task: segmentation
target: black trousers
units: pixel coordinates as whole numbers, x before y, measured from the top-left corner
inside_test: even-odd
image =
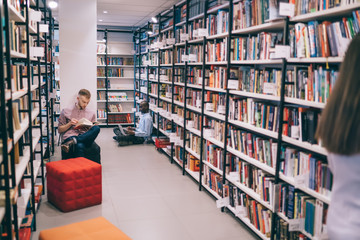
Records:
[[[132,135],[122,135],[122,134],[118,127],[117,127],[113,129],[113,132],[116,134],[117,138],[116,138],[119,143],[120,146],[123,146],[135,144],[140,144],[144,143],[144,139],[143,137],[139,137]]]

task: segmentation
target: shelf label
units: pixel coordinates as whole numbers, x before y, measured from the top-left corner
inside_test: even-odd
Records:
[[[295,186],[296,188],[303,187],[308,187],[309,183],[309,173],[307,173],[302,175],[296,176],[294,178],[295,182]]]
[[[200,77],[198,79],[198,84],[202,85],[203,79],[204,78]]]
[[[240,180],[240,176],[238,172],[229,172],[229,178],[235,180],[233,181],[239,182]]]
[[[171,98],[172,96],[173,95],[169,92],[166,92],[166,97]]]
[[[295,13],[295,4],[286,3],[284,2],[280,2],[279,13],[280,16],[286,16],[293,17]]]
[[[182,144],[182,139],[181,141],[180,137],[176,137],[175,145],[177,146],[181,146]]]
[[[181,33],[180,35],[180,39],[181,41],[185,41],[189,40],[189,35],[186,33]]]
[[[300,130],[299,126],[291,126],[291,137],[295,139],[298,139],[300,136]]]
[[[272,58],[290,58],[290,55],[291,49],[289,45],[276,45],[275,47],[274,54]]]
[[[193,32],[193,38],[197,38],[198,36],[198,29],[194,29]]]
[[[49,25],[47,24],[39,24],[39,32],[42,33],[48,33],[49,31]]]
[[[44,57],[44,47],[31,47],[30,50],[30,56],[33,57]]]
[[[194,126],[194,121],[189,121],[188,120],[187,125],[189,128],[193,128]]]
[[[160,75],[160,80],[164,81],[168,81],[168,76],[164,75]]]
[[[228,206],[230,201],[229,202],[229,197],[224,197],[226,198],[222,198],[216,201],[216,204],[217,208],[220,208]]]
[[[239,205],[238,204],[235,208],[235,216],[242,218],[247,216],[247,211],[246,207]]]
[[[187,55],[182,55],[181,57],[182,61],[189,61],[189,56]]]
[[[213,111],[214,106],[213,103],[206,103],[205,109],[208,111]]]
[[[219,105],[218,108],[217,113],[222,114],[226,114],[226,107],[222,105]]]
[[[175,44],[175,38],[168,38],[170,39],[166,39],[166,44],[171,45]]]
[[[203,130],[204,136],[209,138],[213,137],[214,133],[214,130],[212,129],[205,129]]]
[[[42,15],[41,11],[39,11],[31,10],[29,13],[29,20],[32,21],[39,22],[41,21],[41,17]]]
[[[239,81],[238,80],[228,79],[228,89],[232,89],[237,90],[239,85]]]
[[[196,106],[197,108],[201,108],[201,99],[196,99]]]
[[[189,54],[189,61],[197,62],[195,61],[197,61],[197,55],[195,54]]]
[[[135,112],[138,110],[136,108],[131,108],[133,109],[130,111]]]
[[[177,133],[170,133],[169,138],[170,139],[170,143],[175,143],[177,139],[176,134]]]
[[[198,31],[198,37],[207,37],[208,35],[208,30],[205,28],[199,28]]]
[[[290,232],[295,231],[302,231],[304,230],[305,220],[304,218],[299,218],[301,219],[289,219],[289,230]]]
[[[277,87],[275,83],[264,82],[264,86],[263,90],[264,94],[267,94],[276,95],[277,89]]]

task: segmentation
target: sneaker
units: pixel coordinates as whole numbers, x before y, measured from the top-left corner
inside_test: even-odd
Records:
[[[61,145],[61,150],[65,152],[65,153],[69,153],[71,148],[73,148],[75,146],[76,142],[74,138],[72,138],[72,139],[68,141]]]
[[[113,136],[113,138],[116,142],[118,140],[117,137],[119,136]]]

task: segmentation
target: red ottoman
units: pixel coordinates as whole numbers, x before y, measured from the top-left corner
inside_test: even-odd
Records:
[[[63,212],[67,212],[95,205],[102,203],[102,186],[101,165],[82,157],[46,163],[47,177],[47,191],[48,201],[57,207]]]

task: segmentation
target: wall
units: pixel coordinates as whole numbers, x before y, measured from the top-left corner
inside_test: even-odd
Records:
[[[76,100],[77,92],[82,88],[86,88],[91,92],[92,96],[90,103],[88,107],[96,112],[96,54],[97,22],[97,9],[96,0],[63,0],[59,2],[59,31],[60,53],[60,74],[61,108],[71,106]]]

